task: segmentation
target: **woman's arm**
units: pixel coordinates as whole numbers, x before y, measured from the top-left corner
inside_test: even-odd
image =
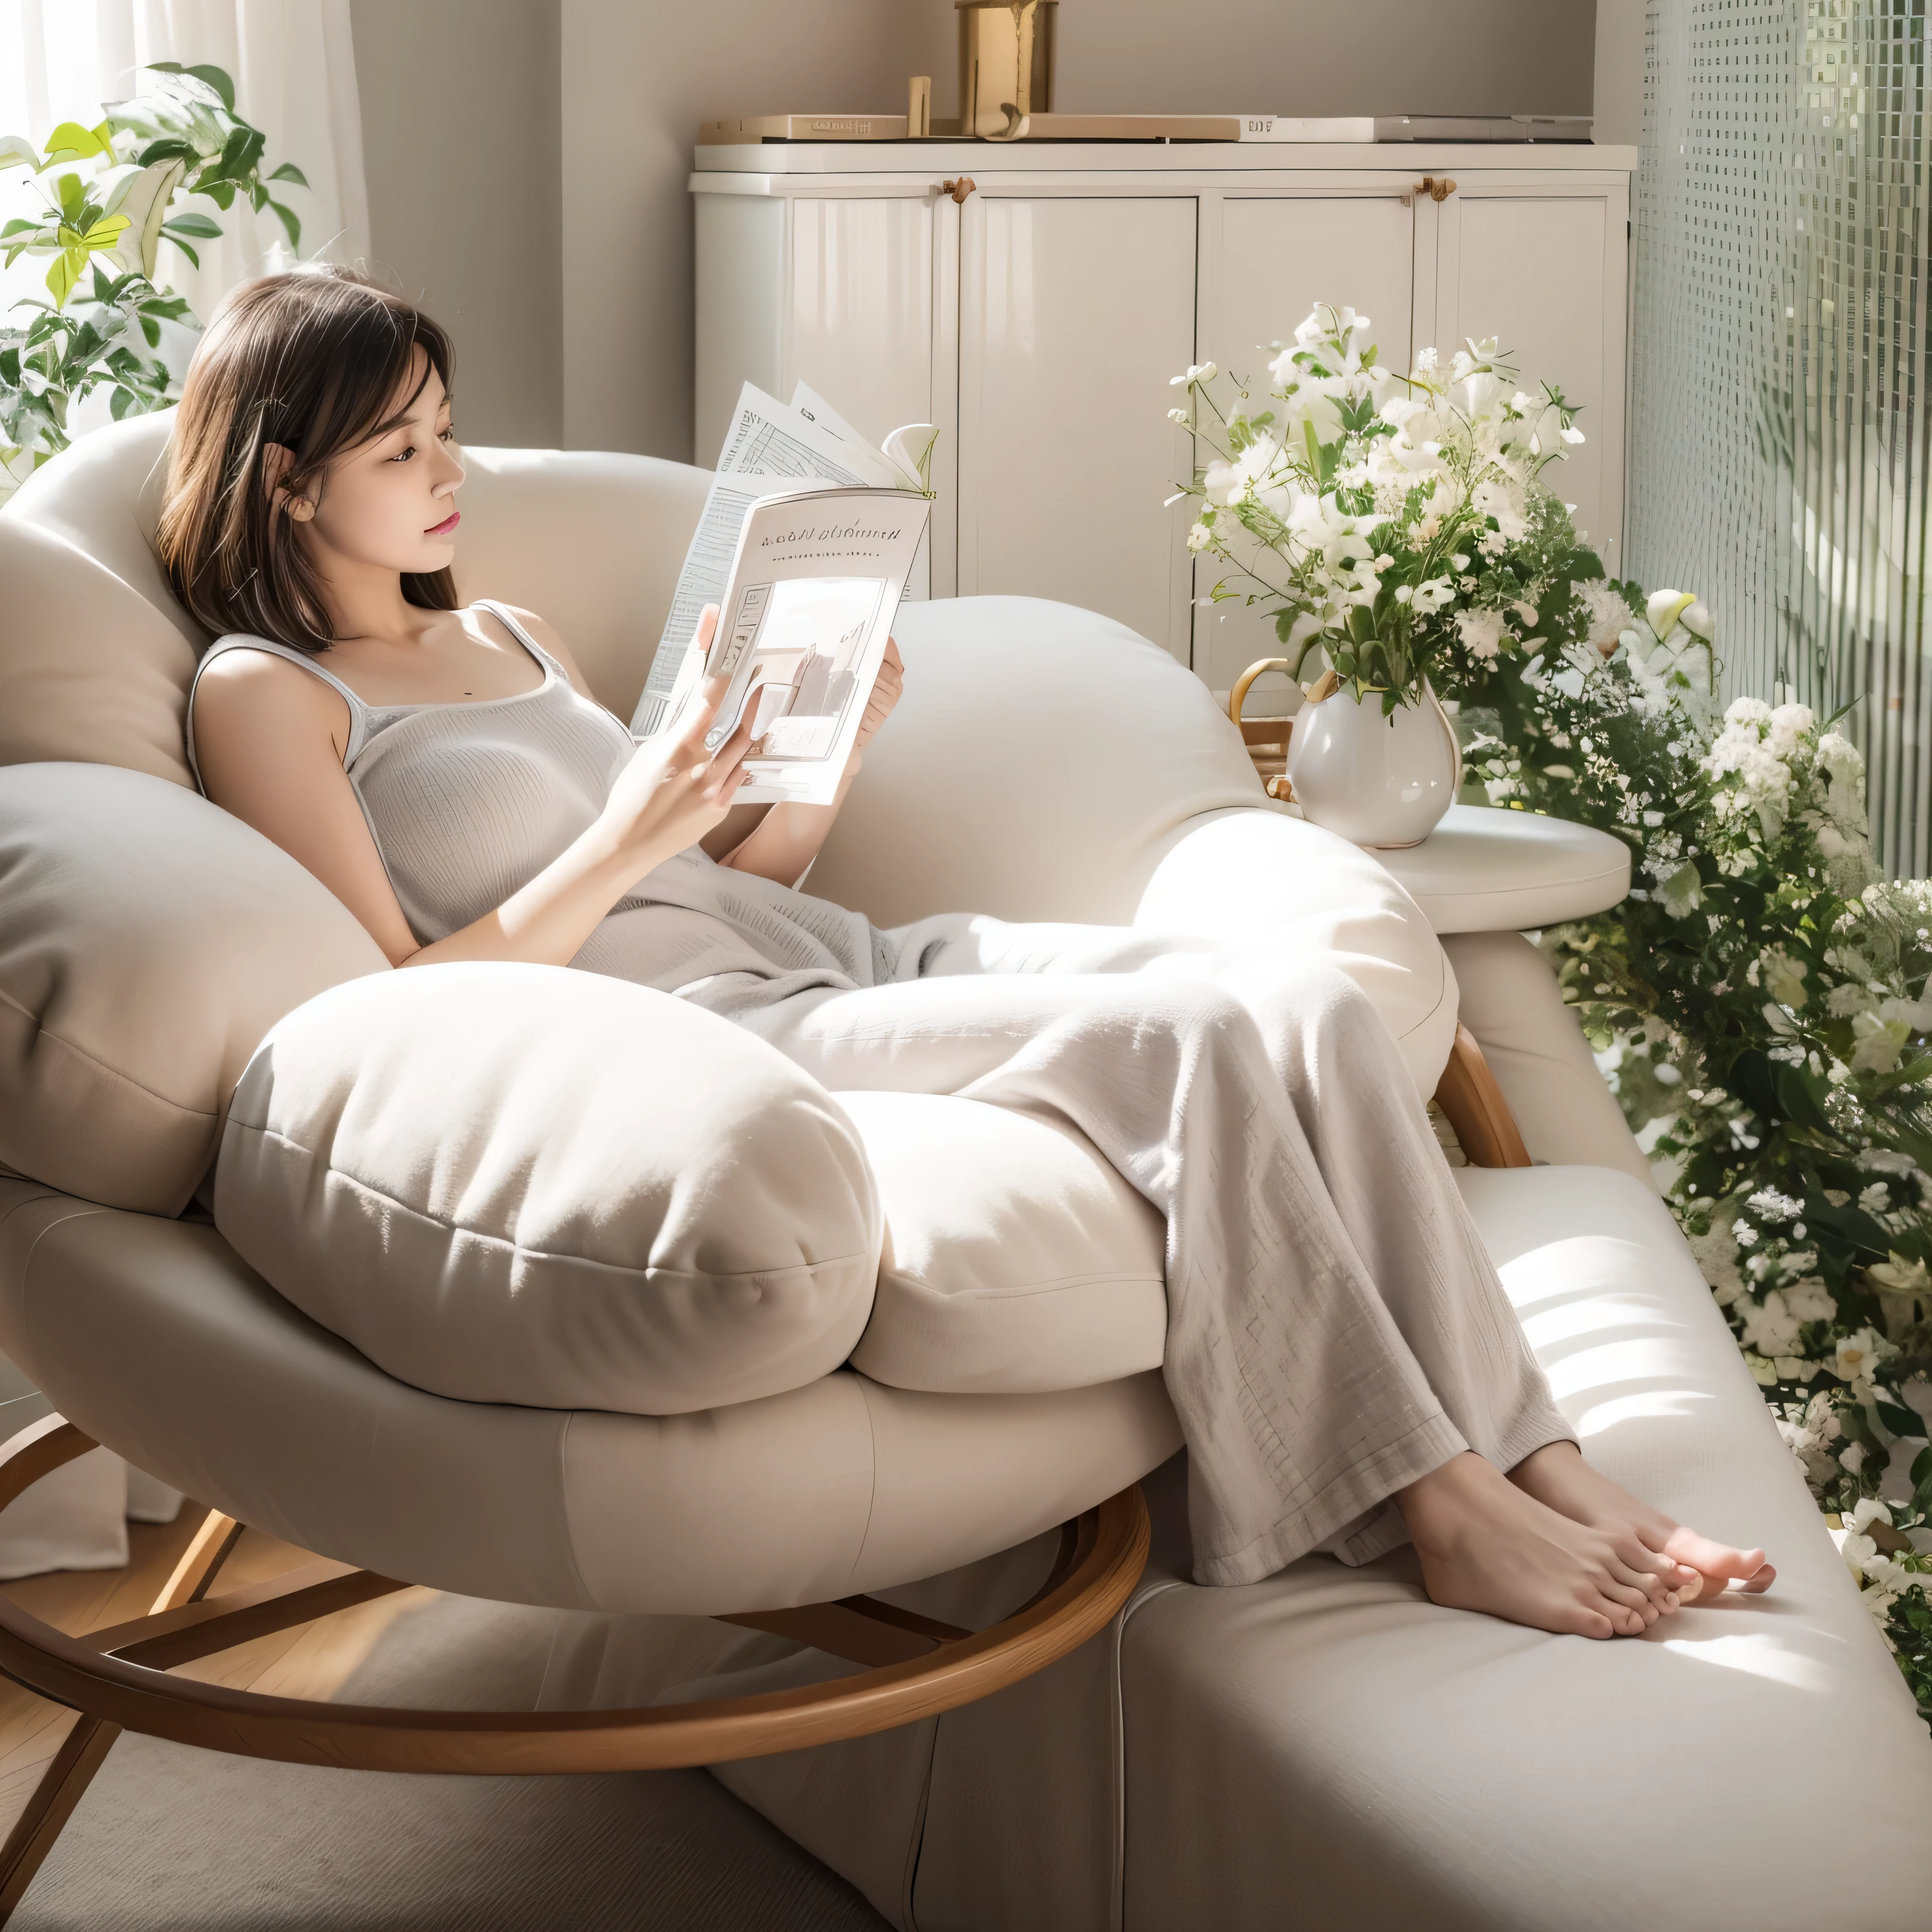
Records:
[[[860,768],[863,749],[892,712],[902,692],[904,666],[895,641],[890,640],[833,802],[826,806],[785,803],[770,807],[762,822],[719,860],[722,864],[794,887],[818,855]]]
[[[712,859],[721,860],[748,838],[773,808],[761,804],[734,806],[723,820],[697,842]],[[553,626],[536,614],[518,607],[505,606],[540,645],[560,663],[573,686],[584,696],[600,703],[576,662]],[[700,625],[701,644],[694,638],[692,648],[706,648],[711,632]]]
[[[566,964],[615,903],[643,874],[689,845],[724,819],[742,779],[749,720],[712,756],[702,742],[726,688],[723,680],[709,684],[690,725],[675,741],[652,740],[638,748],[596,823],[502,906],[446,938],[422,946],[409,928],[341,763],[349,729],[348,706],[334,692],[299,668],[263,652],[226,652],[202,676],[195,704],[196,752],[209,797],[295,856],[356,916],[394,966],[480,958]]]

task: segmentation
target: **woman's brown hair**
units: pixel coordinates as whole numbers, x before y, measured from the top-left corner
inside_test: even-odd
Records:
[[[327,650],[335,634],[313,563],[265,482],[266,445],[285,446],[294,458],[279,480],[292,495],[319,500],[330,462],[394,426],[412,405],[433,370],[448,390],[454,358],[446,332],[412,304],[352,269],[325,265],[263,278],[238,287],[217,311],[191,362],[173,424],[170,467],[156,544],[172,590],[196,622],[214,636],[242,632],[317,654]],[[402,574],[403,593],[408,603],[431,610],[458,608],[452,572]],[[394,399],[412,374],[418,348],[427,358],[420,379],[399,410]]]

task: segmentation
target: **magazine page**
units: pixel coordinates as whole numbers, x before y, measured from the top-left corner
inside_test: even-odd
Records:
[[[748,382],[744,384],[716,464],[718,472],[680,572],[676,592],[630,728],[636,737],[651,736],[668,718],[686,653],[704,605],[721,601],[742,519],[753,502],[776,490],[796,488],[802,481],[854,486],[905,487],[897,466],[862,440],[842,419],[800,384],[798,395],[811,398],[812,411],[778,402]]]
[[[680,675],[704,606],[722,602],[747,513],[762,496],[796,490],[799,479],[793,476],[721,475],[715,478],[682,565],[668,615],[630,727],[634,737],[647,737],[663,728],[678,693]]]
[[[748,382],[744,384],[716,466],[720,473],[759,472],[850,485],[902,488],[904,480],[883,455],[848,430],[845,424],[821,424],[801,410],[779,402]]]
[[[889,449],[874,450],[868,441],[826,401],[802,380],[795,385],[790,407],[802,418],[836,438],[843,449],[855,449],[884,463],[883,481],[892,487],[920,490],[922,486],[916,470],[908,470],[894,460]]]
[[[752,706],[754,735],[740,803],[832,802],[880,665],[908,573],[929,514],[928,501],[916,492],[861,488],[792,493],[757,501],[747,513],[704,674],[730,680],[706,742],[721,743]],[[682,682],[687,692],[696,683],[694,669]]]

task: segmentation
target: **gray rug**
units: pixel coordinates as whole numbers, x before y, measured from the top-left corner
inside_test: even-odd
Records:
[[[119,1741],[12,1920],[12,1932],[883,1932],[884,1923],[859,1894],[700,1771],[546,1778],[438,1778],[340,1772],[257,1762],[125,1736]],[[342,1690],[345,1701],[530,1708],[546,1646],[542,1616],[444,1599],[392,1631]]]

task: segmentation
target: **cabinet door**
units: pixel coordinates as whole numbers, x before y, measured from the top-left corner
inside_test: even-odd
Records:
[[[1162,502],[1191,460],[1186,439],[1165,416],[1175,398],[1168,381],[1193,361],[1196,208],[1195,198],[980,194],[971,194],[960,212],[958,589],[961,595],[1010,592],[1058,599],[1105,613],[1188,661],[1191,571],[1183,519]]]
[[[1258,395],[1277,340],[1292,343],[1294,330],[1319,302],[1366,316],[1383,364],[1406,374],[1412,344],[1418,221],[1407,183],[1383,189],[1314,194],[1203,197],[1198,355],[1246,380]],[[1196,608],[1192,629],[1194,669],[1216,691],[1227,691],[1250,662],[1280,652],[1271,620],[1236,602]],[[1229,571],[1217,558],[1202,557],[1196,566],[1196,597],[1204,599]],[[1250,708],[1258,714],[1280,707],[1278,686],[1270,706],[1271,680],[1257,687]]]
[[[952,346],[934,332],[937,258],[952,245],[929,190],[916,194],[768,197],[708,193],[698,196],[696,455],[700,465],[715,461],[746,380],[787,402],[802,380],[877,446],[898,426],[923,421],[946,424],[953,409]],[[950,568],[950,436],[942,436],[933,471],[940,500],[914,568],[910,595],[926,596],[934,553]]]
[[[902,424],[934,420],[933,261],[934,208],[930,194],[913,198],[796,198],[792,202],[785,396],[789,400],[790,384],[803,380],[832,404],[875,446]]]
[[[1582,411],[1576,424],[1587,440],[1544,474],[1558,495],[1576,505],[1575,522],[1599,548],[1612,574],[1620,574],[1623,507],[1627,189],[1593,186],[1575,190],[1462,186],[1442,205],[1437,249],[1436,339],[1446,356],[1466,337],[1496,336],[1526,379],[1553,382]]]

